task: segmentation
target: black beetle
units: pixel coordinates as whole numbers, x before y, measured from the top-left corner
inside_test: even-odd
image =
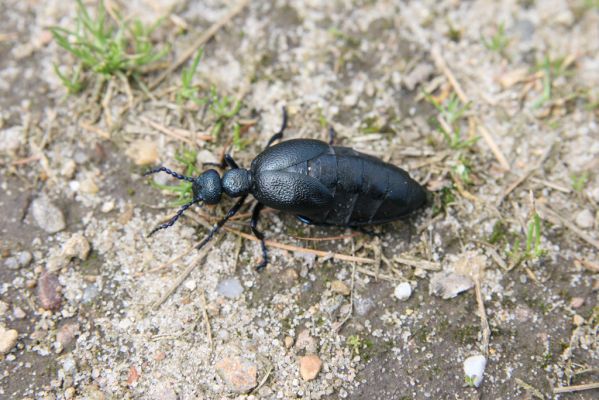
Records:
[[[287,125],[287,115],[284,107],[282,128],[270,138],[265,150],[254,159],[249,170],[240,168],[230,155],[225,155],[224,161],[229,168],[221,178],[217,170],[209,169],[197,177],[184,176],[164,167],[148,170],[144,175],[165,172],[175,177],[192,183],[193,200],[182,207],[172,219],[154,229],[148,236],[173,225],[183,212],[195,203],[215,204],[219,202],[223,191],[230,197],[240,198],[221,220],[216,223],[205,238],[197,245],[198,249],[205,245],[222,226],[239,210],[250,193],[258,201],[252,211],[251,230],[261,243],[263,258],[256,270],[261,271],[269,262],[263,234],[257,227],[260,212],[264,206],[295,214],[300,221],[311,224],[357,227],[394,221],[425,205],[427,201],[427,191],[403,170],[393,165],[346,147],[340,147],[314,139],[296,139],[285,141],[271,147],[272,143],[281,138]],[[334,133],[331,128],[331,142]]]

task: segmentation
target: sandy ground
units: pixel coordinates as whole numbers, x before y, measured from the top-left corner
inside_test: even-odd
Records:
[[[238,114],[226,121],[218,137],[210,135],[218,121],[194,103],[178,101],[182,68],[169,72],[158,86],[151,82],[181,58],[194,41],[236,7],[235,2],[154,0],[108,1],[109,11],[150,23],[165,18],[151,37],[158,47],[170,44],[169,53],[136,78],[83,73],[89,84],[80,93],[69,95],[54,71],[55,64],[65,71],[77,62],[51,38],[50,26],[74,27],[77,7],[75,1],[0,1],[0,213],[0,398],[71,399],[272,399],[446,399],[596,398],[599,379],[597,335],[599,159],[599,7],[597,1],[283,1],[246,3],[209,39],[193,82],[202,97],[212,85],[220,95],[242,100]],[[183,171],[184,165],[175,158],[184,149],[197,151],[197,168],[230,149],[237,162],[247,167],[279,126],[283,104],[290,111],[286,138],[328,138],[327,126],[336,128],[336,144],[352,147],[403,167],[435,194],[435,203],[408,220],[379,227],[375,236],[346,229],[307,226],[282,213],[266,209],[260,223],[269,241],[271,263],[262,274],[255,271],[261,248],[239,234],[249,231],[249,207],[202,253],[192,248],[233,203],[227,197],[216,207],[196,207],[172,227],[146,239],[147,233],[173,215],[175,198],[140,175],[151,165],[162,164]],[[470,356],[482,356],[486,363],[482,382],[463,368]],[[240,126],[241,145],[231,145],[235,123]],[[173,180],[156,176],[153,182],[175,184]]]

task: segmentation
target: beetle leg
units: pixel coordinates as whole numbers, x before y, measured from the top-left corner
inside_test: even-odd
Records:
[[[262,252],[262,256],[263,258],[259,265],[255,268],[258,272],[262,271],[268,263],[268,255],[266,245],[265,246],[264,234],[257,229],[258,220],[259,220],[260,213],[264,206],[262,203],[257,203],[254,208],[252,212],[251,223],[251,229],[254,235],[260,240]]]
[[[240,198],[221,220],[218,221],[212,228],[208,234],[196,247],[199,251],[206,243],[212,239],[212,238],[227,221],[238,212],[241,207],[246,199],[248,195],[245,195]]]
[[[224,155],[224,162],[232,169],[239,169],[239,167],[237,163],[234,160],[231,155],[227,153],[227,154]]]
[[[333,145],[334,144],[334,140],[336,135],[336,132],[332,126],[329,126],[329,132],[328,130],[329,138],[329,145]]]
[[[272,136],[269,140],[266,146],[267,148],[270,147],[273,142],[282,138],[284,132],[287,127],[287,112],[286,107],[282,106],[282,125],[279,131]]]

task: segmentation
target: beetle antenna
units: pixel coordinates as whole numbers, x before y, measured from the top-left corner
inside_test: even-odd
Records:
[[[173,217],[167,222],[158,226],[147,235],[147,238],[151,236],[159,230],[165,229],[171,227],[188,208],[192,206],[192,205],[202,200],[198,199],[183,205],[178,211],[174,217]]]
[[[194,183],[194,178],[183,175],[180,174],[169,169],[165,167],[157,167],[159,168],[152,169],[144,173],[143,176],[147,176],[156,173],[160,172],[164,172],[171,175],[176,178],[180,180],[183,180]]]

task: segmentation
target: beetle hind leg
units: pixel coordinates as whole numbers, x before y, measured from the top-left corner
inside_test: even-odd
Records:
[[[251,223],[251,229],[256,238],[260,240],[261,247],[262,253],[262,261],[256,267],[256,271],[261,272],[267,265],[269,260],[264,238],[264,234],[257,229],[257,225],[259,220],[260,213],[264,206],[262,203],[257,203],[252,212]]]
[[[282,124],[280,130],[271,137],[268,142],[266,146],[267,148],[271,146],[271,144],[277,140],[281,139],[285,130],[287,127],[287,112],[286,107],[282,106]]]

